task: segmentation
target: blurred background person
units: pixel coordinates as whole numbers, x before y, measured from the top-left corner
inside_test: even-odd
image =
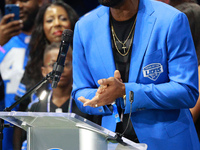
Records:
[[[70,46],[67,53],[64,69],[59,81],[57,87],[52,89],[49,89],[48,92],[44,98],[44,99],[39,98],[40,100],[39,102],[35,102],[30,108],[29,111],[36,112],[72,112],[90,120],[91,120],[93,116],[82,113],[78,108],[75,103],[76,102],[71,99],[72,81],[73,83],[72,74],[72,47]],[[41,70],[43,77],[44,77],[53,70],[53,66],[57,59],[58,53],[59,55],[60,42],[58,43],[53,43],[47,46],[44,52],[43,60],[43,64],[41,68]]]
[[[73,8],[67,4],[61,1],[56,1],[52,3],[45,3],[40,9],[36,18],[35,23],[35,27],[32,33],[31,39],[28,48],[30,52],[29,55],[29,60],[25,70],[25,72],[22,79],[17,91],[15,98],[17,100],[22,97],[25,93],[35,86],[38,82],[42,80],[43,78],[41,71],[41,69],[43,62],[43,57],[45,46],[53,42],[60,42],[61,40],[62,33],[65,29],[69,29],[73,30],[76,22],[79,18],[77,14]],[[18,111],[25,111],[30,102],[30,107],[31,105],[30,101],[31,102],[35,100],[37,101],[39,97],[43,90],[48,90],[48,83],[42,86],[39,90],[34,93],[24,101],[23,102],[19,104],[19,108]],[[14,140],[14,145],[16,150],[21,149],[22,142],[23,140],[23,136],[22,135],[23,131],[17,127],[15,127]]]
[[[93,120],[93,116],[91,115],[85,114],[80,111],[76,105],[75,101],[71,99],[72,81],[73,83],[72,74],[72,49],[70,46],[66,56],[65,65],[65,66],[59,82],[56,88],[46,90],[45,92],[43,90],[43,94],[45,93],[45,97],[39,97],[39,101],[32,104],[29,110],[27,111],[38,112],[55,112],[59,113],[64,112],[75,113],[83,117],[92,121]],[[45,48],[43,60],[43,64],[41,68],[41,70],[43,77],[44,77],[53,70],[53,66],[56,61],[57,61],[57,57],[59,52],[60,45],[60,41],[59,43],[53,43],[49,45]],[[26,140],[23,144],[23,150],[27,149],[26,148]]]
[[[0,111],[1,111],[5,108],[4,103],[4,85],[1,75],[0,76]],[[0,21],[1,19],[2,18],[4,13],[4,8],[5,2],[6,1],[2,0],[0,2]],[[1,46],[0,44],[0,51],[4,51],[2,47]]]
[[[46,4],[41,7],[36,18],[35,22],[35,26],[31,39],[29,46],[30,52],[29,58],[30,58],[20,85],[19,86],[16,96],[16,100],[17,100],[40,81],[44,78],[42,74],[41,69],[43,62],[45,46],[54,42],[60,42],[63,30],[68,29],[74,30],[75,23],[77,22],[79,18],[77,14],[72,7],[65,3],[60,1],[56,1],[50,4]],[[24,111],[27,109],[27,105],[29,110],[33,103],[38,102],[43,91],[45,90],[49,91],[49,84],[47,83],[42,86],[39,90],[34,93],[27,99],[20,104],[19,111]],[[24,136],[20,136],[22,137],[19,142],[20,133],[21,134],[23,134],[23,131],[16,127],[15,130],[15,134],[14,139],[16,147],[18,150],[21,146],[22,141]],[[98,123],[99,120],[95,118],[91,121],[97,120],[98,121],[94,123]]]
[[[43,57],[45,46],[53,42],[60,42],[61,40],[62,33],[65,29],[69,29],[73,30],[76,22],[79,18],[77,14],[72,7],[71,7],[67,4],[63,2],[59,1],[60,2],[54,2],[50,4],[46,4],[41,7],[38,13],[37,17],[35,21],[35,27],[32,34],[31,40],[29,46],[30,53],[29,56],[29,60],[25,70],[25,72],[20,84],[16,95],[16,99],[18,99],[22,96],[35,85],[40,81],[44,78],[43,77],[40,69],[43,63]],[[29,100],[22,102],[20,105],[19,111],[25,111],[27,107],[27,106],[31,101],[29,98]],[[37,91],[37,96],[39,96],[41,91]],[[46,84],[44,87],[46,88]],[[42,87],[41,90],[42,92]]]
[[[5,107],[8,107],[12,105],[15,101],[14,102],[14,97],[18,87],[20,81],[23,75],[24,71],[28,58],[28,54],[27,47],[30,40],[30,35],[31,35],[34,23],[35,17],[41,4],[41,0],[31,0],[27,1],[15,0],[13,1],[6,1],[6,4],[11,2],[18,5],[20,10],[20,20],[19,20],[8,22],[7,21],[15,15],[11,14],[9,14],[2,17],[0,24],[0,45],[4,45],[3,46],[4,51],[0,51],[0,71],[2,78],[4,82],[5,90],[5,97],[4,99],[5,103]],[[5,128],[3,132],[4,132],[3,143],[3,149],[6,150],[12,150],[13,148],[13,143],[12,139],[13,135],[13,128]]]
[[[4,15],[5,11],[4,7],[5,7],[3,2],[0,3],[2,3],[1,5],[2,17],[0,23],[0,45],[2,46],[8,42],[13,36],[19,35],[22,31],[23,29],[23,32],[27,30],[25,24],[25,28],[23,28],[23,25],[28,22],[24,22],[29,18],[23,17],[23,20],[21,16],[20,19],[21,20],[16,20],[9,22],[7,21],[15,16],[13,15],[15,14],[10,14]],[[22,14],[24,10],[25,12],[24,6],[22,10],[22,7],[20,7],[20,10],[21,14]],[[8,4],[10,4],[10,2],[5,3]],[[15,4],[14,2],[13,4]],[[28,15],[27,13],[26,15]],[[32,27],[31,28],[32,30]]]
[[[58,83],[57,88],[51,89],[51,88],[47,91],[45,91],[45,98],[44,96],[42,100],[40,96],[39,98],[39,102],[35,102],[28,111],[37,112],[68,112],[69,103],[71,95],[72,85],[72,49],[73,48],[69,47],[65,61],[65,64],[63,72]],[[41,72],[44,78],[45,76],[53,70],[53,66],[56,62],[59,51],[60,46],[60,42],[58,43],[53,43],[49,45],[47,45],[44,51],[43,62],[43,64],[41,68]],[[68,102],[67,103],[67,104],[64,103]],[[59,108],[61,109],[56,109]]]

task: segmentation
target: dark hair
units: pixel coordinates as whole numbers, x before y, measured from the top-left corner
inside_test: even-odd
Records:
[[[60,47],[60,43],[56,42],[52,42],[51,44],[46,45],[45,49],[44,50],[44,55],[48,52],[54,49],[59,49]],[[68,48],[67,54],[72,54],[72,49],[71,44]]]
[[[34,85],[40,81],[43,77],[40,69],[41,69],[44,51],[45,48],[47,43],[47,39],[45,35],[43,27],[43,23],[44,15],[48,7],[53,6],[51,5],[59,6],[63,7],[66,11],[68,14],[71,25],[71,30],[74,30],[75,24],[78,20],[79,18],[77,14],[73,8],[67,4],[61,1],[56,1],[52,3],[45,4],[42,6],[41,7],[37,15],[35,22],[34,31],[33,29],[32,35],[28,48],[30,52],[29,55],[29,61],[26,67],[26,71],[31,79],[31,83],[30,84],[27,88],[28,88]]]
[[[59,49],[60,45],[60,43],[56,42],[52,42],[51,44],[47,45],[46,46],[44,50],[44,55],[48,52],[54,49]]]

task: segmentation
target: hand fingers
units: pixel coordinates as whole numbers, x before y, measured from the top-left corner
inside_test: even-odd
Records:
[[[9,19],[14,17],[14,16],[13,12],[12,14],[5,15],[2,19],[0,23],[0,25],[6,24],[8,20]]]
[[[90,100],[85,98],[82,96],[78,98],[78,100],[84,103],[88,101],[90,101]]]
[[[10,34],[10,37],[12,37],[20,34],[21,32],[21,30],[17,30],[19,31],[16,31]]]
[[[103,85],[108,85],[108,83],[113,81],[113,77],[111,77],[107,79],[102,79],[98,80],[98,84]],[[120,70],[115,70],[114,74],[114,78],[118,79],[121,83],[122,82],[121,75],[119,71]]]
[[[14,20],[16,21],[12,21],[8,23],[8,27],[20,26],[22,29],[23,25],[23,21],[21,20]]]
[[[105,90],[107,87],[107,85],[100,85],[98,89],[97,88],[97,93],[100,94],[105,91]]]
[[[16,21],[12,21],[3,26],[3,30],[18,30],[22,29],[23,25],[23,21],[22,20],[18,20]]]
[[[108,81],[109,77],[108,79],[102,79],[98,80],[98,84],[102,85],[106,85],[104,86],[108,85]]]
[[[94,98],[86,102],[85,102],[83,106],[89,106],[94,107],[99,106],[98,103],[99,99],[99,95],[96,95]]]
[[[120,70],[115,70],[114,74],[114,78],[121,79],[121,75],[119,71]]]
[[[6,36],[11,38],[13,35],[17,35],[17,34],[21,33],[21,27],[17,26],[18,27],[14,27],[6,30],[2,33],[5,35],[4,38]]]
[[[14,34],[12,33],[16,34],[15,33],[20,31],[21,30],[23,26],[23,22],[21,21],[11,21],[13,22],[9,22],[9,23],[5,25],[1,25],[0,28],[1,36],[4,36],[5,39],[5,35],[7,37],[10,37],[10,34]]]
[[[114,74],[114,78],[118,79],[120,82],[123,82],[122,78],[121,80],[121,75],[119,71],[120,70],[115,70]]]
[[[91,100],[87,99],[82,96],[77,99],[82,102],[83,102],[83,106],[97,107],[99,105],[97,103],[99,99],[98,96],[96,96]]]
[[[107,85],[108,86],[114,83],[115,80],[120,80],[113,77],[111,77],[107,79],[102,79],[98,80],[98,83],[101,85]]]

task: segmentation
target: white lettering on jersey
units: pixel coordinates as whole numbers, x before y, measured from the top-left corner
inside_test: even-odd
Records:
[[[11,93],[16,93],[19,84],[24,72],[23,66],[24,64],[25,53],[25,49],[23,48],[12,48],[7,54],[4,58],[2,62],[0,67],[1,73],[3,80],[8,80],[6,87],[6,93],[10,94]]]

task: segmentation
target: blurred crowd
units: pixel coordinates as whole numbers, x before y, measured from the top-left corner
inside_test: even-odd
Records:
[[[6,107],[11,106],[15,101],[19,99],[28,91],[47,75],[48,73],[52,71],[52,67],[56,60],[58,54],[62,33],[66,29],[74,30],[75,24],[79,18],[98,6],[98,1],[90,0],[68,1],[69,0],[64,1],[60,0],[56,1],[50,0],[4,0],[6,1],[1,0],[0,3],[1,10],[0,17],[0,61],[1,67],[0,71],[1,77],[0,83],[1,91],[1,97],[0,106],[1,112]],[[73,112],[98,124],[97,118],[93,116],[81,113],[74,102],[71,98],[72,82],[72,54],[66,57],[65,67],[56,90],[52,90],[49,82],[45,84],[36,92],[32,94],[24,101],[12,110],[25,111],[31,111],[54,112],[58,110],[61,112]],[[23,141],[26,141],[26,132],[16,127],[4,128],[3,133],[4,133],[3,140],[3,150],[21,149]],[[5,9],[6,4],[17,4],[19,7],[19,20],[9,21],[17,14],[5,14],[6,10]],[[40,101],[40,94],[45,92],[47,93],[44,105],[33,104]],[[50,49],[54,49],[55,53],[46,52],[45,49]],[[49,108],[46,101],[51,102]],[[48,57],[43,55],[47,53],[50,53]],[[69,48],[72,49],[72,42]],[[6,120],[4,124],[9,124]],[[23,145],[23,149],[27,147]],[[49,99],[48,97],[53,97]]]

